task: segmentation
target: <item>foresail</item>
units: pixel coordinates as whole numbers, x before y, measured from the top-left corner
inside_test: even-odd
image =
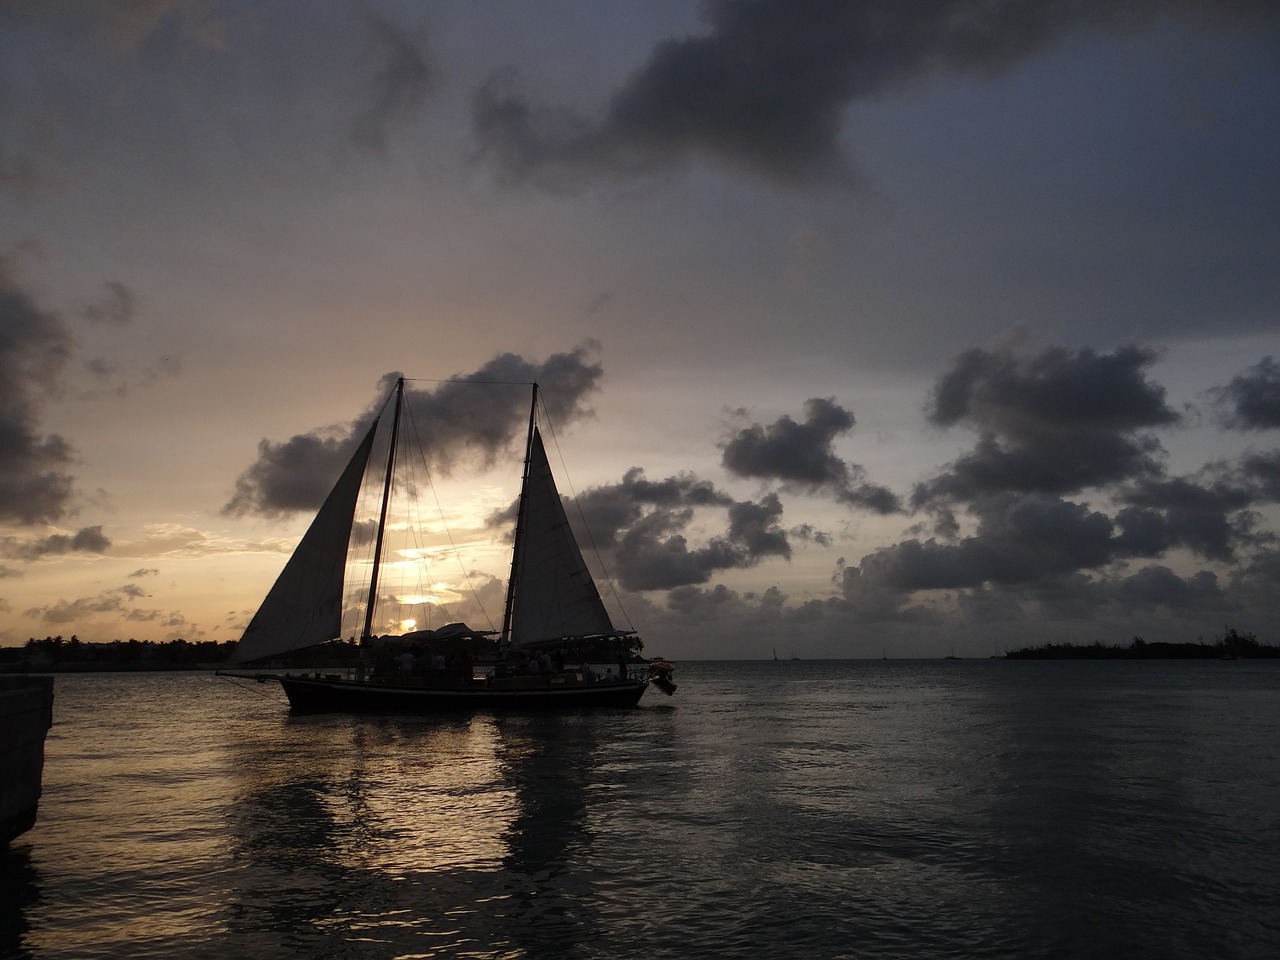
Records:
[[[376,427],[375,423],[347,466],[239,641],[230,662],[253,661],[326,642],[340,636],[345,563],[355,510]]]
[[[512,615],[511,641],[512,647],[526,647],[557,638],[609,635],[615,631],[572,533],[552,475],[540,435],[534,431],[530,447],[530,459],[524,510],[524,523]]]

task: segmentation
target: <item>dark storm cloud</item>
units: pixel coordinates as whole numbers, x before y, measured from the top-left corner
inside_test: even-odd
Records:
[[[20,284],[8,259],[0,254],[0,519],[28,524],[55,521],[66,513],[72,496],[73,479],[65,470],[74,459],[73,451],[60,435],[40,433],[40,401],[56,391],[61,373],[73,351],[74,341],[59,315],[41,308],[30,293]]]
[[[840,141],[844,111],[856,101],[891,94],[936,75],[998,72],[1042,51],[1074,31],[1138,28],[1162,16],[1276,18],[1276,5],[1253,0],[1044,0],[936,0],[906,4],[896,0],[711,0],[703,5],[707,30],[696,35],[663,41],[610,101],[599,121],[565,111],[536,106],[516,88],[512,75],[494,76],[475,96],[472,122],[483,151],[511,177],[553,183],[575,173],[608,172],[636,173],[698,155],[780,182],[852,180],[854,168]]]
[[[1184,578],[1163,565],[1149,565],[1122,580],[1113,588],[1114,599],[1133,609],[1160,607],[1169,609],[1188,608],[1201,608],[1211,605],[1225,605],[1225,597],[1216,575],[1210,571],[1201,571]]]
[[[1263,525],[1257,508],[1280,501],[1280,451],[1248,453],[1235,460],[1212,462],[1191,476],[1169,476],[1162,467],[1162,449],[1148,430],[1179,423],[1181,417],[1166,404],[1164,389],[1145,376],[1155,354],[1131,347],[1110,354],[1052,349],[1028,358],[1005,351],[968,350],[936,384],[926,412],[939,426],[967,425],[979,433],[974,449],[957,460],[942,475],[917,487],[915,504],[933,509],[935,538],[906,540],[864,557],[856,570],[844,570],[844,596],[861,611],[881,617],[893,616],[916,591],[949,590],[971,598],[1012,590],[1046,616],[1071,619],[1094,616],[1105,610],[1140,611],[1144,608],[1222,610],[1224,592],[1213,575],[1181,578],[1160,566],[1122,578],[1115,572],[1122,561],[1155,559],[1180,549],[1202,559],[1231,565],[1256,555],[1276,539]],[[1114,506],[1114,516],[1062,496],[1096,489]],[[1254,385],[1270,374],[1264,361],[1244,379]],[[973,524],[965,536],[962,515]]]
[[[841,502],[886,515],[900,509],[899,499],[886,488],[866,483],[864,468],[843,461],[832,452],[831,445],[837,437],[851,430],[855,423],[853,414],[841,407],[831,398],[811,398],[805,402],[806,419],[801,424],[786,415],[769,425],[754,424],[740,430],[721,446],[723,466],[736,476],[780,481],[785,489],[811,493],[830,492]]]
[[[979,586],[984,583],[1024,584],[1081,569],[1101,567],[1114,557],[1113,520],[1084,506],[1040,494],[1007,493],[986,498],[974,505],[979,521],[975,535],[952,542],[907,540],[864,557],[860,566],[862,576],[879,585],[902,592]]]
[[[655,481],[647,479],[639,467],[627,471],[619,483],[591,488],[578,496],[576,509],[569,511],[571,522],[581,518],[590,537],[590,542],[603,550],[614,551],[622,535],[637,524],[646,513],[681,517],[673,525],[678,528],[688,523],[694,509],[711,507],[727,509],[735,503],[732,497],[716,488],[713,484],[688,473]],[[508,510],[493,518],[493,522],[512,523],[515,516],[513,504]]]
[[[1280,451],[1249,452],[1235,460],[1210,463],[1194,476],[1145,478],[1121,489],[1116,496],[1123,507],[1116,515],[1122,552],[1133,557],[1153,557],[1175,547],[1185,547],[1203,558],[1227,562],[1236,560],[1241,549],[1256,549],[1273,536],[1262,529],[1260,508],[1280,502]]]
[[[1151,351],[1129,346],[1108,354],[1052,348],[1032,357],[1020,357],[1009,350],[970,350],[962,354],[934,388],[926,415],[942,428],[965,424],[979,433],[974,450],[955,461],[945,473],[916,487],[912,500],[917,507],[969,500],[1004,491],[1060,495],[1160,474],[1162,448],[1153,436],[1138,431],[1178,423],[1179,415],[1166,404],[1164,388],[1146,379],[1145,370],[1157,356]]]
[[[1129,506],[1116,516],[1123,528],[1122,543],[1137,556],[1154,556],[1174,546],[1184,546],[1208,560],[1233,561],[1238,547],[1256,543],[1253,533],[1258,517],[1249,507],[1259,500],[1258,490],[1232,480],[1216,480],[1202,483],[1190,478],[1146,479],[1127,491],[1124,498]]]
[[[355,143],[369,148],[381,150],[386,146],[389,127],[395,122],[412,115],[421,103],[433,79],[425,49],[425,41],[420,37],[409,35],[381,17],[370,15],[366,18],[367,30],[366,55],[375,66],[372,79],[372,101],[366,111],[358,118],[354,135]]]
[[[1280,618],[1280,547],[1273,546],[1256,552],[1247,563],[1231,573],[1231,596],[1238,602],[1251,609],[1263,611],[1266,615],[1265,622],[1275,624]]]
[[[12,538],[6,538],[3,549],[7,555],[27,560],[78,552],[101,554],[111,547],[111,540],[102,533],[102,527],[98,525],[84,528],[71,535],[55,534],[35,541],[20,543]]]
[[[1241,430],[1260,430],[1280,428],[1280,367],[1271,356],[1266,356],[1257,364],[1234,378],[1227,386],[1210,392],[1220,408],[1222,422],[1229,427]]]
[[[749,558],[778,557],[790,559],[791,551],[787,534],[778,524],[783,511],[782,503],[775,494],[769,494],[760,503],[748,501],[734,503],[728,510],[728,538],[731,542],[741,544]]]
[[[594,487],[580,494],[567,511],[580,543],[590,546],[602,554],[609,572],[627,590],[673,589],[679,586],[704,583],[720,571],[753,567],[768,558],[791,559],[789,534],[780,524],[784,506],[773,493],[758,501],[740,501],[689,473],[654,481],[647,479],[640,468],[631,468],[619,483]],[[698,511],[722,511],[726,519],[725,532],[692,546],[687,536]],[[507,528],[514,522],[515,504],[489,518],[491,526]]]
[[[1250,483],[1257,502],[1265,504],[1280,503],[1280,451],[1272,451],[1264,453],[1247,453],[1241,460],[1240,471],[1245,480]]]
[[[510,353],[495,357],[478,370],[426,388],[409,382],[405,393],[409,418],[405,429],[413,429],[434,466],[447,472],[460,457],[488,466],[524,432],[528,416],[530,392],[518,386],[538,381],[545,407],[554,424],[567,424],[591,413],[585,401],[597,387],[603,369],[592,358],[596,345],[588,343],[570,352],[553,355],[540,365]],[[322,428],[279,442],[260,440],[257,460],[237,478],[235,494],[222,510],[225,514],[279,516],[295,511],[317,509],[368,429],[399,375],[387,374],[379,385],[379,398],[366,414],[349,425]]]
[[[769,496],[763,503],[735,502],[729,508],[729,528],[724,535],[714,536],[697,546],[691,546],[684,533],[693,518],[692,510],[652,510],[619,535],[611,569],[627,590],[668,590],[678,587],[705,583],[717,572],[751,567],[770,557],[790,558],[791,552],[786,533],[776,523],[783,509],[775,496]]]

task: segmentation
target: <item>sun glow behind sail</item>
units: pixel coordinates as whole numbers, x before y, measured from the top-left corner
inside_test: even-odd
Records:
[[[490,469],[479,476],[463,471],[439,479],[426,463],[426,453],[416,447],[414,436],[401,433],[397,467],[411,467],[392,484],[384,533],[383,553],[371,632],[375,635],[398,635],[414,630],[430,629],[462,620],[481,628],[496,629],[495,621],[500,620],[509,546],[495,532],[492,521],[513,501],[520,476],[508,465],[503,469]],[[373,561],[374,533],[381,504],[381,465],[387,461],[386,436],[380,436],[370,457],[370,469],[358,505],[346,565],[341,636],[358,637],[363,628]]]
[[[497,633],[507,611],[513,611],[508,640],[516,648],[571,639],[617,635],[569,526],[533,414],[531,418],[528,474],[520,501],[520,574],[510,564],[512,541],[506,532],[517,511],[511,509],[513,496],[491,471],[489,482],[477,487],[475,475],[451,477],[445,485],[469,484],[469,496],[458,498],[438,489],[423,450],[410,450],[417,434],[375,424],[258,613],[245,636],[271,634],[267,650],[259,642],[241,644],[249,660],[340,638],[398,635],[464,622],[478,630]],[[296,596],[319,597],[329,606],[322,619],[305,623]],[[321,553],[338,559],[321,576],[313,557]],[[387,447],[394,435],[400,439],[394,458]],[[376,573],[376,595],[371,597],[369,585]],[[441,503],[462,503],[446,513]],[[395,479],[387,481],[387,468],[394,467]]]

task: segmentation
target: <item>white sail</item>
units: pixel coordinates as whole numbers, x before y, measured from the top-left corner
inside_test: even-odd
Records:
[[[326,642],[340,636],[345,564],[356,504],[377,426],[376,422],[357,450],[242,636],[231,658],[232,663],[253,661]]]
[[[513,648],[523,648],[565,637],[592,637],[617,634],[606,611],[571,530],[553,478],[540,435],[535,428],[530,445],[530,458],[523,513],[523,528],[517,540],[521,554],[516,563],[510,643]]]

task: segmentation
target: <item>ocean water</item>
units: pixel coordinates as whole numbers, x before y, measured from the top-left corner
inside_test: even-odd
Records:
[[[290,716],[277,688],[195,674],[59,675],[39,821],[0,861],[0,957],[39,958],[802,958],[1280,958],[1280,662],[1025,662],[961,661],[678,663],[674,699],[652,690],[632,712],[454,718]]]

